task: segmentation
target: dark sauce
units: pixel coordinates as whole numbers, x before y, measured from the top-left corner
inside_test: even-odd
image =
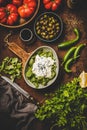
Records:
[[[23,30],[21,34],[21,37],[25,40],[29,40],[31,37],[31,32],[28,30]]]

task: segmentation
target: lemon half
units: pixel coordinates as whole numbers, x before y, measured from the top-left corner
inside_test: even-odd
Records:
[[[81,88],[86,88],[87,86],[87,74],[84,70],[79,76],[80,80],[79,84],[80,83]]]

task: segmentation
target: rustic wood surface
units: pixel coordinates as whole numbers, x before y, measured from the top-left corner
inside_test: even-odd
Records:
[[[58,77],[56,81],[53,85],[46,89],[40,90],[36,90],[27,85],[24,80],[23,77],[19,80],[16,80],[17,83],[32,96],[36,99],[36,101],[40,102],[41,103],[43,102],[45,98],[44,94],[52,92],[58,88],[60,83],[65,83],[69,81],[74,77],[79,76],[79,75],[83,70],[87,72],[87,47],[86,47],[81,51],[81,55],[77,62],[73,65],[72,66],[72,73],[68,74],[66,73],[61,65],[63,58],[67,50],[61,50],[57,48],[57,45],[61,42],[72,39],[75,37],[75,33],[74,35],[73,30],[76,26],[79,29],[80,33],[80,39],[76,45],[78,45],[81,43],[87,43],[87,4],[86,0],[82,4],[79,9],[71,10],[67,7],[66,0],[62,2],[62,4],[58,11],[55,12],[60,15],[62,19],[63,23],[63,31],[61,36],[56,42],[56,43],[49,44],[42,42],[37,39],[35,39],[34,43],[30,44],[32,45],[27,45],[20,40],[19,36],[20,30],[23,28],[13,30],[7,29],[0,26],[0,61],[7,56],[13,57],[16,56],[14,53],[9,50],[4,41],[5,36],[11,31],[12,31],[12,35],[9,39],[9,42],[14,42],[27,52],[29,53],[33,51],[38,47],[43,45],[47,45],[50,46],[55,49],[56,52],[58,56],[60,64],[60,69]],[[32,130],[47,130],[49,129],[49,125],[50,124],[46,125],[37,121],[38,122],[34,123]],[[31,29],[33,32],[33,27],[35,19],[34,19],[30,24],[26,26],[26,27]],[[38,15],[46,11],[43,7],[42,4],[38,13]]]

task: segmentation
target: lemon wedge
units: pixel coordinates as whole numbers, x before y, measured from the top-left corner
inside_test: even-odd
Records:
[[[86,88],[87,86],[87,74],[84,70],[79,76],[80,80],[79,84],[80,83],[81,88]]]

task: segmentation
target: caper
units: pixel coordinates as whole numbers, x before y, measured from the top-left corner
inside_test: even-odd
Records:
[[[45,37],[46,33],[45,32],[42,33]]]
[[[55,28],[57,29],[55,30],[59,30],[59,26]]]
[[[52,19],[52,24],[54,20],[55,19]]]
[[[44,20],[43,25],[47,25],[47,21],[45,21]]]
[[[54,19],[54,17],[50,17],[53,19]]]
[[[37,34],[40,34],[41,33],[40,28],[37,32]]]
[[[55,26],[59,26],[59,22],[58,24],[57,22]]]
[[[39,25],[38,27],[37,25],[36,30],[40,29]]]
[[[43,20],[44,18],[45,17],[41,17],[40,20]]]
[[[47,18],[47,15],[44,15],[44,18]]]
[[[46,22],[43,22],[43,25],[46,25]]]
[[[42,37],[43,38],[45,39],[45,36],[43,34]]]
[[[49,21],[51,21],[52,20],[50,16]]]
[[[45,28],[46,27],[42,26],[42,30],[45,30]]]
[[[43,24],[43,20],[42,21],[41,19],[40,24]]]
[[[55,33],[51,30],[49,33],[50,34],[51,34]]]
[[[58,34],[55,32],[54,35],[55,36]]]
[[[50,22],[49,24],[50,28],[52,25]]]
[[[44,38],[49,39],[49,36],[48,35]]]
[[[52,28],[53,30],[55,27],[55,25],[53,25]]]
[[[48,36],[51,38],[52,38],[55,36],[53,35]]]
[[[52,28],[47,28],[48,33],[51,29]]]

